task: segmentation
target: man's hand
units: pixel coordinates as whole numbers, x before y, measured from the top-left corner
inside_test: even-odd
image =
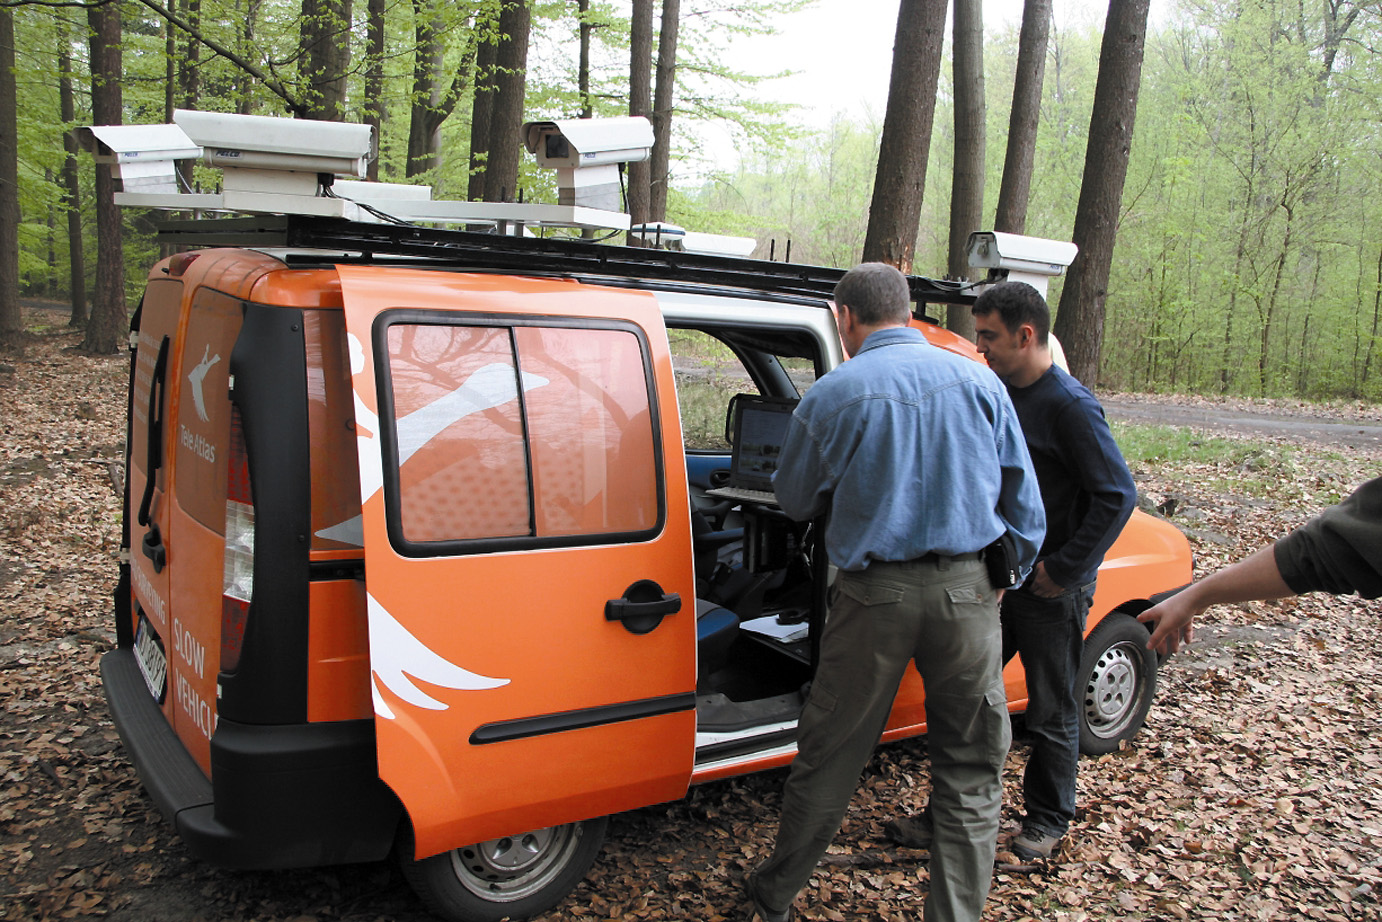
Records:
[[[1195,607],[1189,592],[1182,591],[1167,598],[1137,616],[1140,622],[1153,624],[1154,628],[1146,646],[1164,655],[1175,653],[1192,642],[1194,637],[1193,617],[1202,611],[1204,606]]]
[[[1053,598],[1058,596],[1064,591],[1064,587],[1057,584],[1047,574],[1043,560],[1035,565],[1032,586],[1032,590],[1037,596],[1045,598]]]

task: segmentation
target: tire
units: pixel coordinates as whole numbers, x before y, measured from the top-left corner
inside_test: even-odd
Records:
[[[420,860],[411,860],[411,846],[400,850],[402,873],[430,911],[448,922],[493,922],[528,919],[555,907],[584,877],[601,849],[609,817],[545,828],[456,849]]]
[[[1143,725],[1156,692],[1158,660],[1154,651],[1147,649],[1148,630],[1132,616],[1118,610],[1108,614],[1086,638],[1076,688],[1080,698],[1079,737],[1080,751],[1087,755],[1100,755],[1119,750],[1121,742],[1131,739]]]

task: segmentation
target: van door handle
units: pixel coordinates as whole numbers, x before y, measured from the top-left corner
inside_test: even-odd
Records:
[[[678,593],[665,593],[656,581],[643,579],[630,585],[621,598],[607,600],[605,608],[606,621],[621,621],[626,629],[635,634],[647,634],[657,627],[665,616],[679,612],[683,604]]]
[[[162,542],[159,530],[156,524],[151,526],[149,530],[144,536],[142,542],[142,553],[152,561],[155,574],[160,573],[166,564],[166,547]]]

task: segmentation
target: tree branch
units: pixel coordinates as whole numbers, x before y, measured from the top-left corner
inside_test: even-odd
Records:
[[[305,117],[308,107],[294,96],[279,80],[231,50],[208,38],[195,28],[153,0],[136,0],[200,43],[257,79],[276,96],[281,99],[295,117]]]

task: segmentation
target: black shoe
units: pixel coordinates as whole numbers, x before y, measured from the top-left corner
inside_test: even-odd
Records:
[[[757,888],[757,868],[748,874],[747,889],[754,908],[754,915],[750,920],[755,917],[764,922],[792,922],[794,915],[793,907],[789,905],[788,909],[775,911],[767,908],[760,900]]]
[[[883,828],[885,833],[892,842],[905,847],[917,849],[930,849],[934,836],[934,830],[929,813],[923,812],[918,814],[887,821]]]

